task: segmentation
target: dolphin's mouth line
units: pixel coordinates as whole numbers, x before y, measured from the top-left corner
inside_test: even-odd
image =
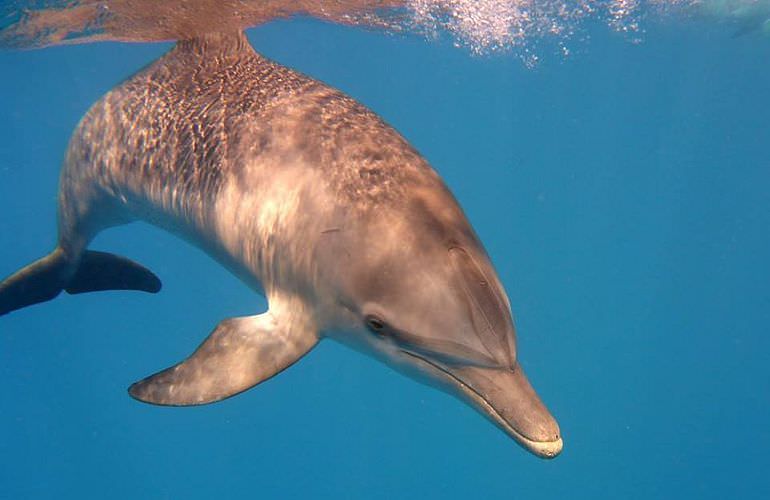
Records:
[[[558,454],[561,449],[560,445],[557,447],[559,451],[554,451],[554,445],[561,442],[560,438],[554,441],[535,441],[525,436],[504,419],[500,413],[477,391],[461,379],[437,364],[417,354],[402,349],[401,352],[422,362],[439,371],[447,376],[486,411],[504,430],[525,447],[540,456],[546,458],[553,458]]]

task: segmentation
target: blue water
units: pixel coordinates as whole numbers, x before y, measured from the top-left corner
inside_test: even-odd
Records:
[[[560,422],[565,444],[563,455],[548,463],[529,454],[467,406],[329,340],[279,376],[233,399],[199,408],[159,408],[133,401],[125,391],[130,383],[186,357],[222,318],[259,312],[266,303],[196,249],[152,227],[138,223],[102,234],[92,247],[128,256],[152,268],[165,282],[160,295],[114,292],[61,298],[0,318],[0,498],[770,498],[770,262],[770,40],[754,34],[733,39],[723,27],[680,23],[650,24],[641,45],[597,27],[569,58],[549,57],[532,70],[512,56],[475,57],[444,42],[435,43],[295,19],[248,32],[258,51],[338,87],[366,104],[402,132],[434,165],[457,196],[490,253],[510,297],[518,326],[519,356],[536,389]],[[168,44],[115,44],[110,43],[0,53],[0,275],[7,275],[54,247],[57,172],[71,131],[87,108],[106,91],[169,48]]]

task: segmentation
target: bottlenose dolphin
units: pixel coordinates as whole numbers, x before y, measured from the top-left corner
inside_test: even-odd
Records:
[[[517,362],[515,332],[507,297],[487,255],[456,200],[434,170],[397,132],[360,104],[336,90],[256,54],[242,32],[208,34],[178,42],[170,52],[105,95],[86,113],[70,140],[61,175],[58,212],[59,240],[55,251],[15,273],[0,284],[0,314],[56,297],[63,289],[72,294],[119,289],[158,292],[162,283],[151,271],[125,258],[86,249],[97,232],[142,218],[197,245],[268,299],[269,310],[259,315],[224,320],[188,359],[132,385],[128,392],[138,400],[161,405],[197,405],[218,401],[246,390],[293,364],[327,336],[379,359],[413,377],[462,398],[535,455],[551,458],[563,449],[558,425],[535,393]]]

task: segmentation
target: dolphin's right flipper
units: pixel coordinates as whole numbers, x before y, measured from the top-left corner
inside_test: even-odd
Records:
[[[133,384],[129,389],[130,396],[151,404],[177,406],[199,405],[218,401],[242,392],[282,371],[307,353],[319,340],[314,330],[300,326],[289,320],[284,324],[269,311],[260,315],[228,319],[221,322],[214,331],[187,360]]]

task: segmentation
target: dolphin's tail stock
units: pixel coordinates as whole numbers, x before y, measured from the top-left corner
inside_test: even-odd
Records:
[[[157,276],[144,267],[128,259],[108,253],[87,250],[76,258],[69,257],[60,247],[53,252],[21,269],[0,283],[0,316],[24,307],[53,299],[63,290],[71,294],[110,290],[134,290],[156,293],[161,289],[161,282]]]

